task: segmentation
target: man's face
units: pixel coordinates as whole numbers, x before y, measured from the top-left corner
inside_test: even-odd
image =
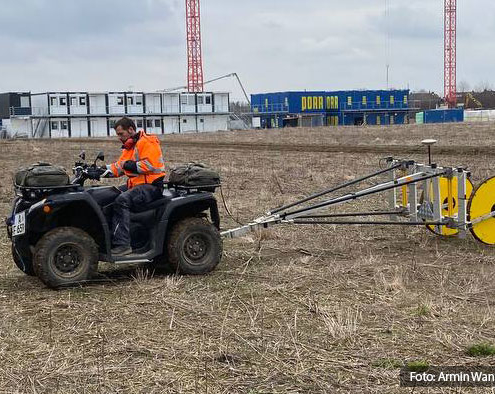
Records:
[[[130,138],[135,134],[135,132],[133,128],[131,127],[127,130],[123,129],[122,126],[118,126],[116,129],[116,133],[118,137],[123,144]]]

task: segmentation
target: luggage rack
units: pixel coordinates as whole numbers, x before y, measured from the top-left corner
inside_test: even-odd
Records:
[[[219,184],[204,185],[198,186],[193,186],[177,185],[169,182],[167,185],[168,190],[169,189],[173,189],[179,191],[184,191],[188,194],[194,193],[197,192],[215,192],[216,188],[220,187],[221,186],[220,182]]]
[[[44,194],[49,192],[58,191],[64,191],[70,189],[78,190],[82,187],[77,184],[71,184],[55,186],[25,186],[19,185],[14,182],[14,187],[16,191],[16,194],[28,199],[32,199],[39,198]]]

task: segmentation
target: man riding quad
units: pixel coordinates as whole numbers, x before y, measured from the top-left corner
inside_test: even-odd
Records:
[[[99,261],[117,264],[151,264],[155,266],[167,265],[180,274],[204,274],[213,270],[221,260],[222,244],[219,231],[220,221],[217,203],[213,193],[220,184],[219,174],[200,166],[180,166],[172,172],[165,188],[164,182],[165,170],[158,138],[136,130],[133,120],[124,117],[115,124],[116,133],[123,144],[121,157],[114,163],[103,167],[96,166],[97,160],[104,160],[103,151],[98,154],[93,164],[86,163],[84,151],[73,167],[74,178],[70,179],[64,168],[46,163],[39,163],[20,169],[15,174],[15,196],[10,213],[6,219],[7,233],[12,242],[12,255],[15,263],[25,274],[36,276],[49,287],[69,286],[89,281],[97,270]],[[98,180],[102,177],[118,177],[127,175],[127,184],[121,187],[98,185],[85,186],[85,180]]]
[[[114,128],[118,137],[122,143],[122,153],[117,161],[102,168],[98,169],[102,177],[115,177],[128,176],[127,184],[119,187],[122,192],[116,199],[113,207],[112,228],[112,256],[123,256],[132,253],[130,234],[130,210],[137,206],[144,206],[160,198],[162,194],[165,172],[164,163],[160,146],[160,142],[156,136],[146,134],[143,130],[137,132],[135,122],[125,116],[114,124]]]

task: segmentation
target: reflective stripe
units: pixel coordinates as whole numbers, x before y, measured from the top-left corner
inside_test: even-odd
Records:
[[[125,173],[118,162],[117,163],[113,163],[110,167],[111,170],[114,176],[117,177],[121,176]]]
[[[150,162],[146,159],[143,160],[137,163],[137,167],[138,171],[140,174],[147,173],[161,173],[165,171],[165,170],[164,166],[156,167],[152,166]]]
[[[142,174],[145,173],[149,172],[150,168],[153,168],[147,159],[144,160],[140,161],[137,163],[137,167],[138,173]]]
[[[116,164],[115,162],[115,168],[116,166],[118,176],[120,176],[124,174],[124,171],[120,163],[121,162],[117,162]]]

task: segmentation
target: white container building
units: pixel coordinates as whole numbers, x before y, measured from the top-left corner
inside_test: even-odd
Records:
[[[124,116],[131,118],[135,121],[137,128],[155,134],[210,132],[222,130],[228,130],[230,121],[229,94],[222,92],[189,93],[161,92],[46,92],[29,94],[30,108],[19,111],[15,108],[8,108],[9,117],[5,119],[13,133],[19,132],[30,137],[67,138],[102,137],[113,135],[113,126],[117,120]],[[25,98],[24,105],[28,102]]]

